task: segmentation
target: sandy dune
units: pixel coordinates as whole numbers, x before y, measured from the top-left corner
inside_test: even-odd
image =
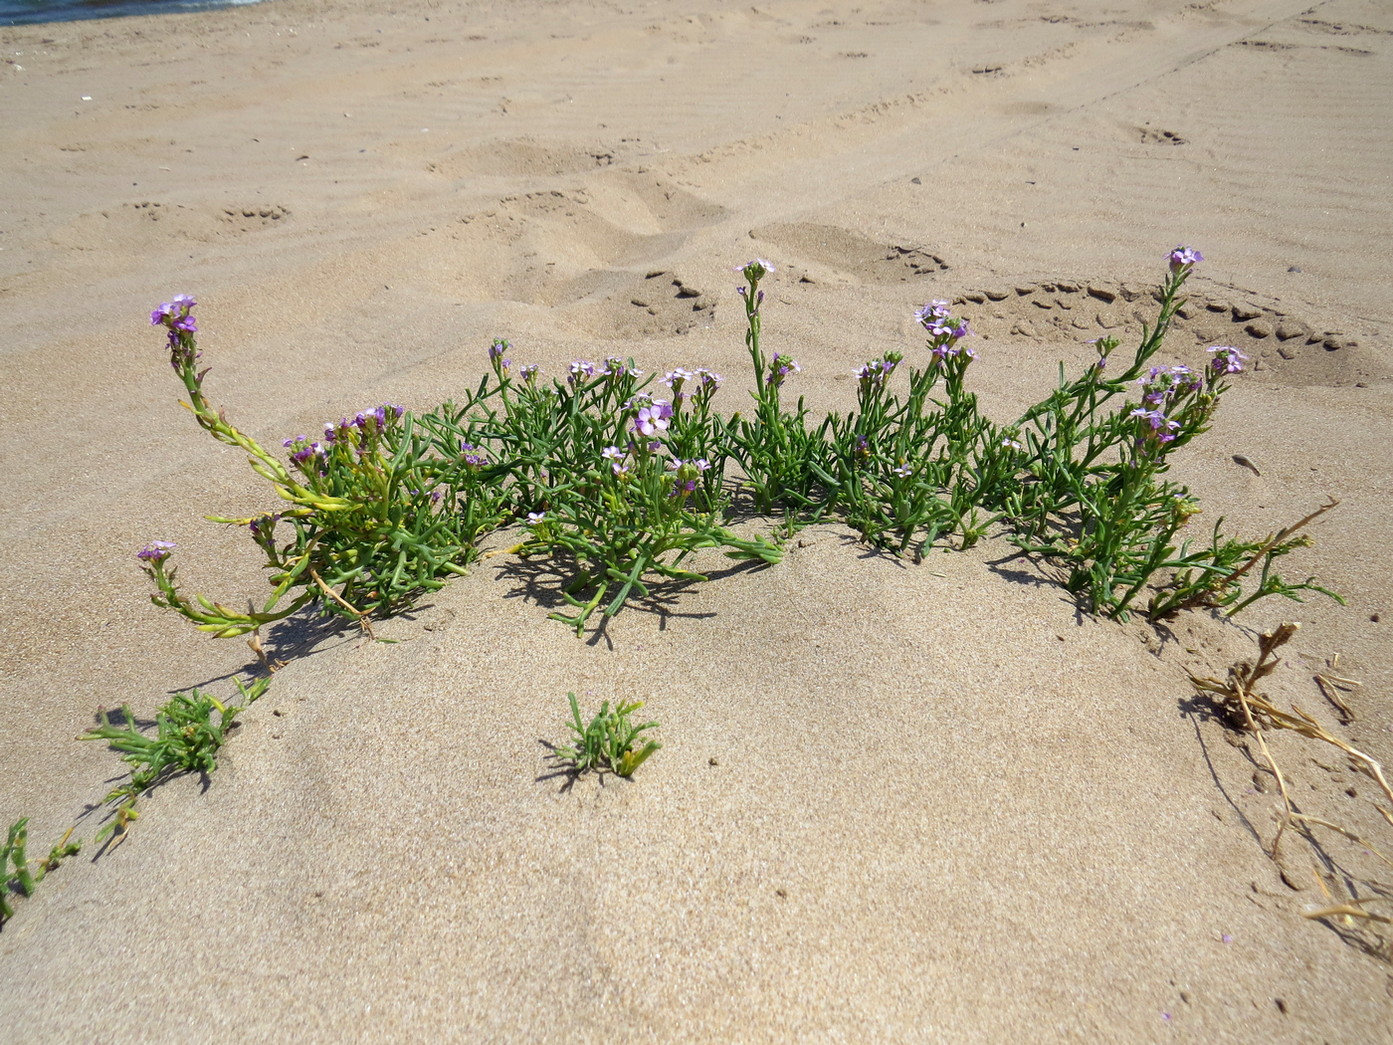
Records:
[[[1172,245],[1205,252],[1166,360],[1196,363],[1210,344],[1235,344],[1257,361],[1176,469],[1213,516],[1258,536],[1339,497],[1288,572],[1319,577],[1349,602],[1262,603],[1232,622],[1192,614],[1162,630],[1083,617],[1052,577],[1009,563],[1001,543],[910,564],[871,554],[837,526],[807,530],[779,568],[730,574],[627,611],[587,642],[545,619],[550,591],[504,553],[379,632],[392,646],[304,623],[267,636],[287,665],[227,748],[210,791],[187,779],[156,791],[123,846],[57,871],[0,931],[0,1023],[18,1040],[1032,1040],[1393,1041],[1393,968],[1350,933],[1300,917],[1321,896],[1300,845],[1279,866],[1264,854],[1279,803],[1250,760],[1193,701],[1184,670],[1220,675],[1280,619],[1306,624],[1269,691],[1335,723],[1311,676],[1330,656],[1359,681],[1350,741],[1393,763],[1391,344],[1393,12],[1374,0],[1060,3],[558,3],[369,5],[279,0],[215,13],[1,29],[0,400],[11,580],[0,592],[0,825],[29,815],[34,851],[63,833],[121,770],[111,751],[74,740],[103,705],[152,712],[171,693],[254,669],[243,644],[211,641],[148,602],[132,553],[149,539],[175,540],[189,585],[235,602],[264,585],[246,536],[201,518],[266,508],[270,492],[184,415],[148,309],[177,292],[197,294],[211,399],[266,443],[386,398],[422,410],[476,383],[492,336],[554,372],[572,358],[634,355],[645,368],[707,365],[727,374],[726,409],[744,399],[742,317],[730,267],[758,254],[775,261],[764,336],[802,361],[799,390],[818,411],[852,404],[856,364],[918,345],[913,309],[949,297],[979,332],[972,385],[994,417],[1009,418],[1108,331],[1134,342]],[[548,769],[570,689],[591,701],[643,695],[666,744],[632,781],[566,783]],[[1283,737],[1273,743],[1308,808],[1369,830],[1367,780]]]

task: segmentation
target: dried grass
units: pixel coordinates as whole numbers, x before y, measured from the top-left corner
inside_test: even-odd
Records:
[[[1351,843],[1392,870],[1393,862],[1379,847],[1357,833],[1331,821],[1301,812],[1294,804],[1286,778],[1271,751],[1264,733],[1281,729],[1340,750],[1348,759],[1350,767],[1376,783],[1383,797],[1369,801],[1386,825],[1393,829],[1393,792],[1380,762],[1328,730],[1294,703],[1289,711],[1281,710],[1256,686],[1275,671],[1281,661],[1276,652],[1293,638],[1301,625],[1287,622],[1259,637],[1259,657],[1253,662],[1244,661],[1230,668],[1226,680],[1190,675],[1197,692],[1215,701],[1225,712],[1230,726],[1254,738],[1264,761],[1278,784],[1283,806],[1268,855],[1277,862],[1281,842],[1288,827],[1309,844],[1312,874],[1329,903],[1303,911],[1307,919],[1331,919],[1339,929],[1349,930],[1359,923],[1368,928],[1393,924],[1393,918],[1366,908],[1384,903],[1393,909],[1393,887],[1354,873],[1336,861],[1314,831],[1322,828]],[[1318,688],[1340,715],[1344,725],[1356,717],[1340,693],[1359,686],[1359,682],[1337,675],[1338,654],[1313,675]],[[1365,936],[1357,942],[1386,960],[1393,960],[1393,941],[1384,936]],[[1356,895],[1361,886],[1369,895]]]

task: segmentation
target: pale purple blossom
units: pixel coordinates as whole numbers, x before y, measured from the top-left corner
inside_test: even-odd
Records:
[[[489,362],[506,371],[510,365],[510,360],[504,357],[506,352],[511,348],[510,344],[506,339],[495,338],[489,347],[488,354]]]
[[[626,474],[630,469],[626,461],[626,452],[615,446],[607,446],[601,452],[602,457],[610,462],[612,472],[617,476]]]
[[[1175,433],[1180,427],[1179,422],[1169,418],[1159,409],[1151,409],[1137,408],[1132,411],[1130,416],[1136,417],[1146,422],[1151,430],[1150,437],[1159,443],[1169,443],[1175,439]]]
[[[473,470],[484,466],[489,463],[486,453],[474,444],[462,440],[461,447],[464,463]]]
[[[197,303],[191,295],[177,295],[169,302],[161,303],[151,314],[151,325],[162,325],[168,327],[172,333],[178,331],[189,333],[197,333],[197,327],[191,312]]]
[[[166,560],[177,546],[174,542],[162,541],[153,541],[137,552],[137,558],[153,565],[158,565]]]
[[[777,270],[772,263],[762,258],[757,257],[743,264],[734,267],[733,271],[743,274],[753,283],[767,274],[774,274]]]
[[[1211,370],[1217,375],[1230,375],[1239,373],[1243,371],[1243,363],[1249,358],[1233,346],[1215,346],[1207,350],[1213,356],[1209,365]]]
[[[773,355],[770,365],[770,372],[767,380],[769,384],[778,388],[789,373],[801,373],[801,367],[799,363],[790,357],[777,352]]]
[[[526,518],[528,525],[532,526],[536,526],[544,522],[547,514],[543,511],[541,512],[528,512]]]
[[[907,462],[903,462],[892,470],[894,474],[902,478],[906,478],[913,474],[913,466]]]
[[[662,380],[669,388],[678,391],[683,383],[695,379],[697,373],[685,369],[685,368],[678,367],[667,373]]]
[[[898,364],[898,358],[891,358],[883,360],[874,360],[860,367],[853,371],[854,376],[867,387],[879,388],[883,386]]]
[[[568,381],[574,385],[595,376],[595,366],[591,361],[577,360],[570,363]]]
[[[634,429],[645,437],[652,438],[667,430],[672,416],[672,407],[669,402],[662,400],[654,400],[649,404],[639,407],[635,415]]]
[[[617,378],[627,375],[638,377],[642,376],[644,372],[634,367],[631,361],[627,361],[618,357],[610,357],[605,360],[605,366],[601,372],[601,376]]]
[[[941,300],[934,300],[925,304],[914,313],[916,319],[925,329],[929,329],[950,316],[950,312],[948,302]]]
[[[1204,260],[1203,256],[1198,250],[1185,246],[1177,246],[1168,255],[1169,266],[1172,272],[1177,272]]]

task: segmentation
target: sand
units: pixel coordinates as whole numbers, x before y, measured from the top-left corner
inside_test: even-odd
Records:
[[[989,414],[1007,420],[1107,330],[1133,343],[1168,249],[1185,242],[1206,254],[1163,358],[1195,363],[1209,344],[1235,344],[1257,360],[1174,470],[1230,528],[1258,536],[1338,497],[1286,572],[1317,577],[1349,601],[1263,602],[1232,621],[1192,613],[1160,629],[1088,618],[1049,573],[1010,563],[1000,541],[911,563],[871,553],[837,525],[805,530],[777,569],[736,572],[627,611],[583,640],[546,618],[546,598],[503,553],[377,631],[391,646],[307,621],[266,638],[289,662],[228,744],[209,790],[188,778],[157,790],[122,846],[63,865],[0,931],[0,1024],[14,1040],[1393,1041],[1393,969],[1365,937],[1300,915],[1323,900],[1301,844],[1269,860],[1278,798],[1230,732],[1194,701],[1185,670],[1220,675],[1279,620],[1305,623],[1271,687],[1386,763],[1393,762],[1390,423],[1393,13],[1373,0],[1060,3],[497,4],[276,1],[221,12],[1,29],[0,396],[10,580],[0,592],[0,822],[30,816],[33,852],[68,829],[90,840],[120,761],[103,745],[76,741],[100,708],[129,704],[143,716],[191,685],[222,692],[256,664],[240,641],[213,641],[149,602],[132,553],[149,539],[176,540],[186,583],[237,604],[264,585],[245,535],[202,520],[271,505],[239,455],[202,436],[184,413],[148,310],[177,292],[197,295],[210,399],[268,444],[385,398],[422,410],[477,383],[492,336],[554,372],[572,358],[632,354],[647,368],[706,365],[728,374],[727,410],[745,393],[736,263],[772,259],[765,342],[803,362],[798,388],[818,411],[851,405],[856,364],[918,345],[912,311],[931,298],[957,299],[979,333],[972,382]],[[545,744],[564,740],[567,691],[587,701],[642,696],[666,746],[631,780],[556,777]],[[1272,741],[1306,808],[1367,828],[1369,787],[1340,759],[1281,737]],[[1341,727],[1312,674],[1338,652],[1357,720]]]

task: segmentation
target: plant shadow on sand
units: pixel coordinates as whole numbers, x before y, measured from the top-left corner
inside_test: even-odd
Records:
[[[506,598],[520,598],[549,612],[563,612],[570,606],[562,591],[584,571],[570,557],[552,556],[547,558],[515,558],[496,566],[496,578],[511,582],[502,595]],[[671,619],[707,619],[716,617],[715,611],[681,611],[677,608],[682,594],[706,580],[716,580],[767,567],[762,562],[740,562],[691,577],[647,582],[648,595],[630,595],[624,607],[657,616],[659,631],[665,631]],[[588,643],[595,646],[602,641],[611,643],[606,631],[611,617],[601,615],[598,623],[589,629]]]

